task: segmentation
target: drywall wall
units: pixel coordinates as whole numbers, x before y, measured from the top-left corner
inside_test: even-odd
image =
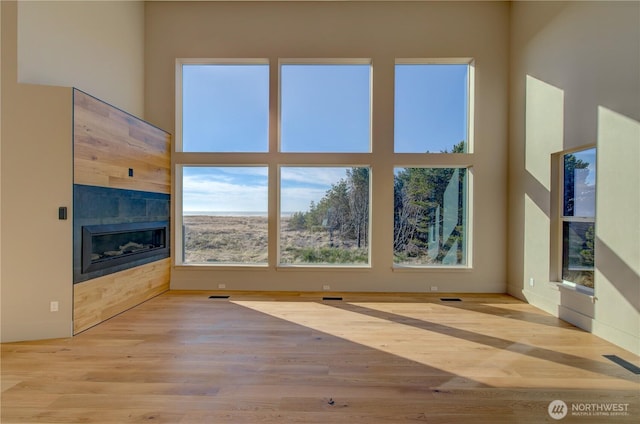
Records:
[[[513,2],[512,7],[511,32],[511,76],[509,182],[509,293],[522,298],[543,309],[636,353],[640,352],[640,190],[640,90],[640,4],[635,2]],[[557,284],[559,277],[557,250],[552,247],[557,241],[559,182],[553,171],[552,157],[559,152],[596,145],[597,149],[597,178],[595,288],[594,297],[582,294]]]
[[[72,101],[70,88],[36,86],[17,83],[17,8],[15,2],[2,2],[2,102],[1,189],[2,199],[0,221],[2,231],[1,306],[1,341],[9,341],[70,336],[71,332],[72,311],[71,256],[71,220],[58,220],[58,207],[72,207],[72,160],[71,137]],[[58,312],[51,312],[51,302],[57,302]]]
[[[218,283],[225,283],[227,289],[319,290],[327,283],[335,290],[403,291],[428,291],[433,284],[443,291],[504,292],[506,287],[506,157],[508,70],[508,4],[499,2],[265,2],[256,3],[235,2],[149,2],[145,4],[146,48],[146,79],[145,118],[174,134],[175,120],[175,70],[176,58],[268,58],[272,67],[277,67],[279,58],[371,58],[373,63],[373,139],[375,155],[372,159],[374,176],[372,218],[378,228],[391,223],[392,179],[374,179],[387,172],[392,175],[391,161],[393,132],[393,69],[396,58],[475,58],[475,148],[468,160],[473,166],[473,268],[459,270],[400,271],[392,269],[392,231],[373,233],[371,268],[342,270],[330,269],[282,269],[272,265],[265,269],[239,269],[203,267],[174,267],[172,274],[172,289],[216,289]],[[174,164],[185,158],[184,154],[173,154]],[[277,163],[277,154],[270,154],[266,162]],[[276,121],[273,114],[271,134],[276,137]],[[275,228],[275,211],[271,210],[271,228]]]
[[[143,117],[144,92],[144,6],[142,1],[20,1],[18,9],[18,81],[24,83],[76,87],[137,116]]]

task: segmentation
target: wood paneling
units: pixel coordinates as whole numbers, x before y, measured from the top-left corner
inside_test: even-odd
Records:
[[[602,356],[611,353],[637,365],[638,357],[512,297],[502,295],[456,294],[462,301],[444,302],[434,294],[187,292],[169,291],[72,338],[2,345],[2,423],[205,423],[348,423],[352,424],[447,423],[497,424],[554,422],[547,410],[553,400],[566,401],[570,413],[562,423],[637,423],[640,407],[638,376]],[[616,405],[621,415],[571,416],[573,405]],[[211,294],[230,294],[230,299],[209,299]],[[321,301],[326,296],[342,296],[344,301]]]
[[[170,269],[170,258],[165,259],[74,285],[74,335],[164,292],[169,289]]]
[[[73,126],[74,130],[74,183],[102,187],[170,194],[170,134],[144,121],[81,91],[74,90]],[[170,259],[165,259],[74,285],[74,335],[85,330],[169,289]],[[73,205],[76,209],[82,205]]]
[[[107,187],[166,193],[170,193],[170,134],[144,121],[78,90],[74,90],[74,183]],[[129,169],[133,169],[133,176],[129,176]]]

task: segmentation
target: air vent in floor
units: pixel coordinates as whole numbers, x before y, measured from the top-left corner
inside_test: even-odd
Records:
[[[637,375],[640,374],[640,367],[637,366],[623,359],[616,355],[603,355],[604,357],[621,366],[631,372]]]

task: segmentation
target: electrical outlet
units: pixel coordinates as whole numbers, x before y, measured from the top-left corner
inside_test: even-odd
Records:
[[[224,289],[226,288],[226,284],[222,283],[220,283],[219,285],[218,283],[218,288],[220,289]]]
[[[58,312],[59,310],[59,302],[57,301],[51,301],[50,304],[50,312]]]
[[[529,279],[529,285],[532,287],[534,287],[535,281],[533,277]]]
[[[323,290],[330,290],[330,288],[331,290],[330,285],[323,285]]]
[[[431,291],[438,291],[438,286],[431,286]]]

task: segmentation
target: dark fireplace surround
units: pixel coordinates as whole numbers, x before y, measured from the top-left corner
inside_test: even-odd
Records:
[[[81,185],[74,185],[74,284],[169,257],[170,236],[169,225],[169,194]]]

